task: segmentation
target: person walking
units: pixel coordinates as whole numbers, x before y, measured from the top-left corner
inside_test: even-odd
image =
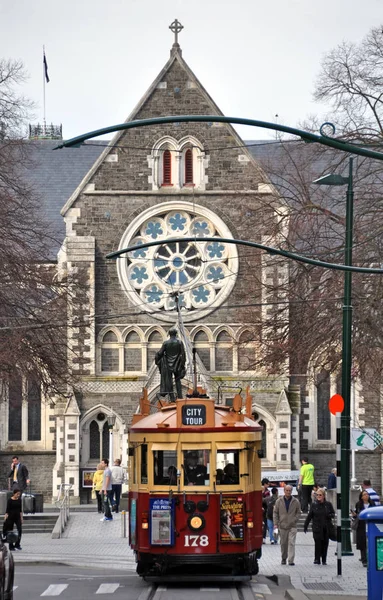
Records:
[[[315,546],[315,551],[314,564],[321,565],[321,559],[323,565],[327,565],[327,555],[329,540],[330,521],[335,517],[334,509],[332,504],[326,500],[326,493],[323,488],[319,488],[317,492],[317,501],[311,505],[311,508],[306,518],[304,526],[304,533],[307,533],[308,527],[312,520],[312,529]]]
[[[18,456],[13,456],[12,459],[11,470],[7,477],[10,481],[10,489],[13,490],[17,489],[23,492],[27,487],[30,483],[29,474],[27,467],[25,465],[20,463]]]
[[[336,489],[337,485],[337,469],[335,468],[334,467],[328,477],[328,480],[327,489]]]
[[[297,531],[297,525],[301,512],[301,508],[297,499],[292,496],[292,486],[287,484],[284,488],[284,496],[279,497],[275,504],[273,515],[273,525],[279,530],[281,549],[281,564],[285,565],[287,559],[290,566],[295,566],[295,546]]]
[[[263,478],[261,482],[262,486],[262,514],[263,524],[262,528],[263,538],[263,543],[266,544],[267,530],[267,498],[271,498],[271,493],[269,489],[270,482],[268,478]]]
[[[6,539],[7,533],[13,530],[14,525],[16,525],[18,534],[18,538],[15,544],[13,542],[9,542],[9,549],[12,551],[17,550],[21,551],[22,549],[20,544],[22,533],[22,526],[23,518],[22,511],[21,490],[17,488],[14,488],[12,497],[8,499],[7,503],[6,512],[4,516],[3,533],[3,538]]]
[[[99,463],[93,477],[93,491],[95,492],[97,501],[98,513],[103,513],[103,500],[101,492],[102,488],[104,473],[104,467],[103,463]]]
[[[275,486],[271,490],[271,496],[266,499],[266,507],[267,525],[269,534],[270,544],[277,544],[277,541],[274,536],[274,519],[273,515],[276,502],[278,498],[278,490]]]
[[[369,495],[370,501],[374,502],[375,507],[380,505],[380,498],[376,491],[372,488],[370,479],[365,479],[362,484],[362,488],[364,492],[365,490]]]
[[[119,512],[119,508],[122,489],[122,485],[125,481],[126,475],[126,471],[121,465],[121,461],[118,457],[114,460],[114,464],[111,469],[112,475],[112,510],[117,513]]]
[[[356,533],[356,548],[360,550],[362,565],[367,568],[367,546],[366,525],[366,521],[359,520],[358,516],[361,511],[370,507],[375,506],[375,503],[371,499],[365,489],[359,494],[359,499],[355,506],[355,511],[350,512],[354,518],[358,518]]]
[[[100,521],[112,521],[113,519],[111,510],[112,502],[112,473],[109,467],[109,460],[105,458],[101,461],[104,467],[104,471],[102,487],[101,492],[103,498],[104,506],[104,516]]]
[[[309,462],[307,457],[303,457],[301,460],[302,465],[300,471],[300,475],[298,483],[299,488],[301,491],[301,504],[302,512],[308,512],[309,506],[311,506],[311,494],[315,481],[314,470],[314,466]]]

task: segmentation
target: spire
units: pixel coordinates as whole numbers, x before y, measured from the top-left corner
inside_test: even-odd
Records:
[[[171,51],[171,55],[175,54],[177,51],[182,56],[182,52],[180,46],[178,42],[178,35],[183,28],[184,28],[182,24],[176,19],[170,24],[169,28],[174,34],[174,42]]]

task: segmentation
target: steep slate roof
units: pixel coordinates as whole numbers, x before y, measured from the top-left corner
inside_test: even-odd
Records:
[[[58,140],[40,140],[24,142],[30,145],[30,156],[33,164],[25,169],[24,176],[33,187],[40,200],[41,212],[53,226],[58,235],[57,244],[52,247],[52,260],[56,259],[56,255],[65,236],[65,224],[60,212],[63,206],[102,152],[105,142],[92,142],[92,145],[87,143],[78,148],[57,150],[53,150],[58,144]]]

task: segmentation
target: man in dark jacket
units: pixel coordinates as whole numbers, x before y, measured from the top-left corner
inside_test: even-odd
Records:
[[[23,464],[20,463],[18,456],[13,456],[12,461],[11,470],[7,477],[11,480],[11,488],[12,490],[16,488],[23,492],[27,487],[30,483],[29,475],[27,467]]]
[[[192,451],[187,453],[185,457],[184,474],[184,478],[186,485],[205,485],[205,481],[209,480],[206,467],[198,462],[199,460],[198,451]]]

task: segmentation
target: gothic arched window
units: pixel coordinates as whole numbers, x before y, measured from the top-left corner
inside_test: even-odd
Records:
[[[255,370],[255,349],[253,336],[250,331],[244,331],[240,336],[238,346],[238,371],[242,371]]]
[[[216,340],[215,357],[215,371],[233,371],[233,344],[232,339],[230,335],[227,331],[221,331],[218,335]]]
[[[193,153],[191,149],[187,149],[184,155],[184,184],[187,185],[191,185],[194,183],[193,178]]]
[[[16,370],[12,375],[9,381],[8,394],[8,403],[9,407],[8,416],[8,437],[9,441],[22,441],[22,406],[23,394],[22,377]]]
[[[193,344],[196,349],[197,353],[206,369],[210,371],[211,366],[210,351],[210,344],[207,335],[205,331],[198,331],[195,335],[193,340]]]
[[[166,149],[163,153],[163,161],[162,165],[163,169],[162,180],[162,185],[166,186],[167,185],[171,185],[172,183],[172,158],[171,153],[169,149]]]
[[[142,347],[140,339],[138,333],[134,331],[129,332],[125,338],[124,355],[124,371],[142,371]]]
[[[100,432],[98,422],[94,420],[90,423],[89,432],[90,445],[89,443],[90,453],[89,458],[99,461],[101,457],[100,436]]]
[[[104,334],[102,341],[101,356],[101,371],[106,372],[119,372],[119,356],[118,339],[116,334],[112,331],[109,331]]]
[[[41,440],[41,389],[40,384],[33,379],[29,379],[27,383],[28,389],[28,440],[33,441],[37,441]]]
[[[322,370],[317,377],[316,388],[316,405],[317,427],[317,436],[318,440],[327,440],[331,439],[331,416],[328,407],[331,391],[331,382],[330,373],[326,370]]]

